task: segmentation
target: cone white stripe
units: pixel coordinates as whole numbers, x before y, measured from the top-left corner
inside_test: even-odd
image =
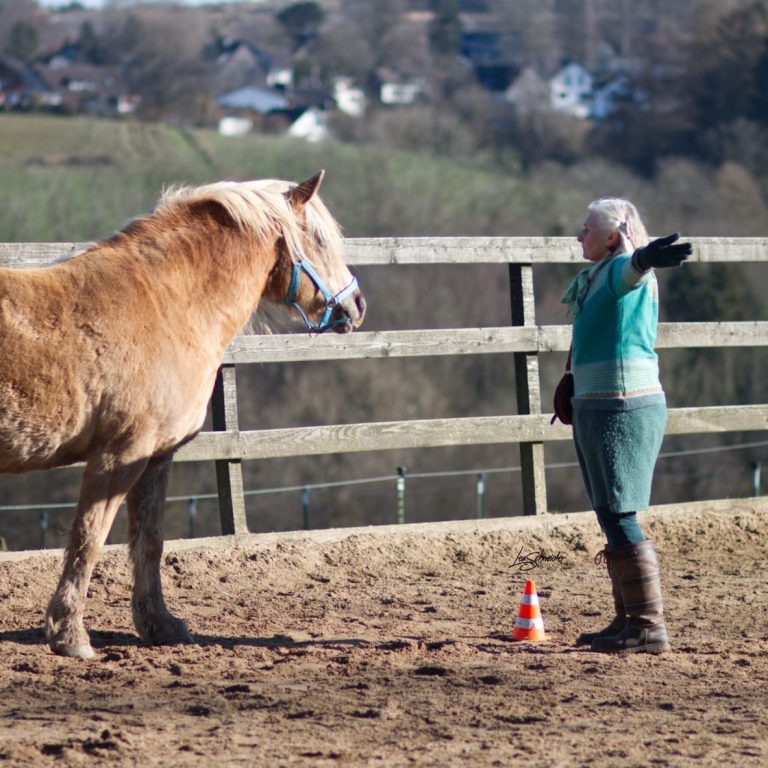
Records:
[[[543,619],[540,617],[528,619],[518,617],[515,622],[515,627],[521,629],[529,630],[534,629],[544,629],[543,623]]]
[[[526,594],[523,594],[520,601],[520,604],[525,605],[539,605],[538,597],[536,593],[530,595]]]

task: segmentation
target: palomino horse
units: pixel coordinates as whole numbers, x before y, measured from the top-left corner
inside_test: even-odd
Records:
[[[298,185],[278,180],[221,183],[168,191],[152,212],[131,222],[121,231],[71,259],[39,270],[0,270],[0,472],[23,472],[85,462],[79,501],[60,580],[46,612],[46,633],[51,649],[60,655],[87,658],[94,656],[82,616],[91,573],[121,502],[127,498],[130,552],[134,577],[132,608],[135,627],[144,640],[157,645],[191,641],[187,625],[165,608],[160,579],[164,506],[173,452],[201,430],[218,367],[228,344],[246,322],[261,298],[296,308],[312,332],[349,332],[363,321],[366,302],[342,258],[340,229],[316,194],[323,172]]]

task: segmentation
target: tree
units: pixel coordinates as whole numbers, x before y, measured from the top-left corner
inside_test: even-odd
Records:
[[[125,41],[122,53],[128,63],[127,70],[131,88],[141,97],[140,112],[143,117],[154,119],[173,116],[195,121],[205,120],[208,116],[209,98],[206,87],[204,63],[201,53],[208,30],[199,25],[200,18],[192,12],[184,12],[176,8],[156,7],[133,11],[126,18],[116,37]]]
[[[23,60],[32,55],[37,47],[39,40],[39,31],[43,22],[37,10],[36,4],[30,0],[0,0],[0,52]]]
[[[698,130],[723,123],[727,123],[739,116],[747,116],[765,88],[755,79],[766,53],[766,40],[768,36],[768,13],[764,3],[752,3],[747,6],[714,18],[693,38],[687,54],[688,64],[686,73],[679,83],[681,103],[689,110]]]
[[[459,5],[458,0],[433,0],[434,17],[429,27],[429,34],[430,48],[433,53],[440,56],[454,55],[458,52],[462,31],[462,25],[459,13]]]
[[[765,88],[765,84],[768,83],[768,35],[763,39],[763,49],[761,54],[757,61],[754,73],[754,80],[759,86],[754,93],[749,112],[751,116],[760,124],[768,128],[768,89]]]
[[[104,44],[103,38],[97,34],[91,22],[86,20],[80,27],[79,42],[82,61],[91,64],[100,65],[110,63],[110,53],[108,49]]]
[[[372,69],[387,67],[404,74],[414,74],[425,71],[428,65],[425,55],[425,46],[421,39],[421,29],[406,18],[404,0],[343,0],[342,13],[355,27],[369,52]]]
[[[276,17],[293,39],[297,47],[316,36],[319,28],[325,18],[323,10],[314,2],[300,2],[288,6],[279,12]]]
[[[311,63],[319,67],[323,76],[334,75],[350,76],[362,82],[366,80],[374,65],[374,55],[355,23],[344,19],[326,27],[310,45],[306,55],[311,58]]]
[[[5,48],[5,52],[9,55],[26,62],[34,53],[37,48],[39,40],[38,30],[33,24],[25,20],[19,20],[13,24],[10,30]]]

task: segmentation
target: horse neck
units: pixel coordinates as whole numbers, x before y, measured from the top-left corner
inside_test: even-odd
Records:
[[[276,258],[274,243],[257,240],[255,235],[241,232],[215,213],[184,221],[184,226],[171,226],[172,222],[147,220],[133,232],[127,230],[125,248],[134,253],[134,263],[158,301],[173,304],[179,314],[176,321],[198,335],[209,339],[219,347],[217,354],[223,352],[227,345],[245,323],[259,302]]]

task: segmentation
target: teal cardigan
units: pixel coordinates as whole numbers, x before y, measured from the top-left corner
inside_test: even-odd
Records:
[[[630,254],[620,254],[603,260],[580,272],[563,297],[563,302],[569,305],[574,318],[572,364],[574,380],[574,407],[604,410],[627,410],[665,402],[663,390],[659,381],[658,358],[654,350],[658,320],[658,287],[653,271],[640,272],[633,267]]]

